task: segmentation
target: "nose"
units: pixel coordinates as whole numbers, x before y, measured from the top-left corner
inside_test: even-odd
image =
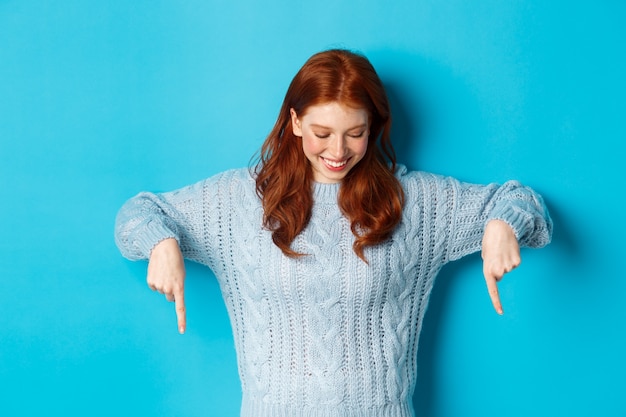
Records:
[[[337,136],[331,144],[330,146],[330,150],[333,157],[334,158],[338,160],[342,159],[345,155],[346,149],[346,145],[345,138],[342,136]]]

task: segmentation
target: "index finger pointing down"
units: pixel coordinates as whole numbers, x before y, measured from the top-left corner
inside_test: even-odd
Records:
[[[499,294],[496,277],[492,276],[485,276],[488,291],[493,305],[497,313],[501,315],[503,314],[503,310],[500,299]]]
[[[175,306],[178,324],[179,333],[184,334],[186,327],[186,310],[184,300],[184,292],[181,290],[175,294]]]

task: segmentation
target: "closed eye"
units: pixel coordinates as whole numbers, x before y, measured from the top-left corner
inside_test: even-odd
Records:
[[[355,138],[359,138],[363,136],[365,132],[366,131],[362,131],[358,133],[355,133],[349,134],[350,137]]]
[[[315,133],[315,136],[322,139],[328,138],[331,135],[329,134]]]

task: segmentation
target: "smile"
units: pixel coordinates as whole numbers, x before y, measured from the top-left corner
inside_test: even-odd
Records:
[[[339,168],[342,167],[346,165],[348,161],[347,159],[342,161],[334,161],[321,157],[324,162],[331,167],[335,168]]]

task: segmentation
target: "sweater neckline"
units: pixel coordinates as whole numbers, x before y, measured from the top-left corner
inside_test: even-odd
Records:
[[[337,198],[341,183],[327,183],[313,182],[313,198],[316,203],[337,203]]]

